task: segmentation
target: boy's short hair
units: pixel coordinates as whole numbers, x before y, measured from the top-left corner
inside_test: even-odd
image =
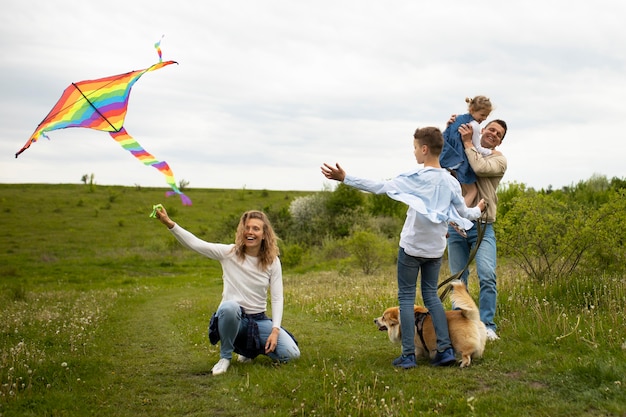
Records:
[[[425,127],[416,129],[414,135],[414,139],[417,140],[420,145],[427,145],[431,153],[431,154],[438,155],[441,153],[443,146],[444,140],[441,132],[439,128],[435,127]]]

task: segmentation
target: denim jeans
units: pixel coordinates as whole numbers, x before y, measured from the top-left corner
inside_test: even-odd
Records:
[[[443,351],[451,346],[446,315],[437,291],[441,262],[441,258],[428,258],[414,257],[405,253],[403,248],[399,248],[397,269],[398,289],[398,297],[400,308],[400,317],[402,348],[402,355],[415,354],[415,319],[414,310],[417,278],[421,269],[421,291],[424,304],[430,313],[437,337],[437,351]]]
[[[494,318],[496,310],[497,292],[496,283],[496,265],[497,261],[496,240],[492,223],[481,224],[485,229],[484,236],[475,257],[476,269],[479,281],[479,301],[480,319],[489,329],[496,330],[496,325],[494,322]],[[448,248],[449,267],[452,274],[462,270],[467,263],[471,249],[475,246],[477,239],[477,228],[475,222],[475,226],[467,231],[467,238],[464,238],[460,235],[451,227],[449,227]],[[461,280],[467,285],[469,272],[469,268],[461,275]]]
[[[247,335],[248,318],[243,318],[239,304],[233,301],[224,301],[218,308],[217,313],[220,338],[220,358],[232,359],[232,354],[234,350],[234,343],[238,335],[242,336]],[[282,327],[280,330],[276,349],[267,355],[273,360],[283,362],[298,358],[300,354],[299,348],[293,339]],[[272,320],[257,320],[261,343],[264,345],[272,330]]]

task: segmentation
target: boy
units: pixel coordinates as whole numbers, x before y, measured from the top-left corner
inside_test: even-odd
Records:
[[[447,222],[453,222],[469,230],[473,225],[469,220],[478,218],[485,206],[484,200],[480,201],[476,207],[469,209],[465,204],[459,182],[445,169],[441,168],[439,158],[443,145],[443,137],[441,131],[435,127],[417,128],[414,134],[414,154],[418,164],[423,164],[423,168],[418,168],[390,180],[381,182],[357,178],[347,174],[338,163],[334,167],[325,163],[321,168],[323,174],[326,178],[343,182],[347,185],[376,194],[386,193],[390,198],[403,202],[409,206],[406,219],[401,233],[397,267],[398,293],[402,339],[402,354],[392,362],[394,366],[408,369],[416,366],[414,335],[414,311],[417,277],[421,269],[421,289],[424,305],[430,312],[437,336],[437,353],[431,364],[435,366],[448,366],[456,362],[449,335],[446,316],[437,292],[438,281],[442,258],[446,245]]]

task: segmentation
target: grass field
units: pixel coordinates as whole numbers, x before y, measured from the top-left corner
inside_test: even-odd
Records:
[[[304,192],[252,190],[187,190],[195,205],[183,208],[179,200],[163,198],[163,190],[79,185],[0,185],[0,223],[3,233],[0,250],[0,416],[410,416],[419,415],[534,416],[626,416],[626,279],[601,274],[560,282],[534,283],[501,258],[499,269],[499,341],[488,342],[484,358],[475,360],[469,369],[430,367],[426,361],[412,371],[398,371],[389,364],[401,350],[373,325],[373,318],[396,301],[395,267],[390,265],[371,277],[349,269],[297,273],[285,271],[285,325],[298,339],[303,357],[292,363],[280,366],[261,356],[252,364],[233,363],[226,374],[213,378],[209,370],[219,358],[218,347],[210,345],[206,336],[207,324],[221,297],[220,265],[181,248],[160,223],[148,217],[154,203],[164,203],[174,220],[205,239],[224,239],[235,232],[223,229],[245,209],[280,209]],[[476,299],[475,276],[469,288]]]

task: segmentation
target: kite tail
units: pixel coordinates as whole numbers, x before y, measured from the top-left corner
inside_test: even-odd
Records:
[[[166,178],[166,182],[169,184],[173,191],[166,192],[166,196],[170,196],[176,194],[180,195],[183,205],[191,205],[192,203],[190,199],[180,191],[176,184],[173,174],[167,162],[163,161],[158,161],[154,156],[149,153],[132,137],[126,132],[125,128],[122,127],[118,132],[109,132],[110,134],[121,146],[146,165],[151,166],[159,170]]]
[[[154,46],[157,51],[159,58],[159,62],[162,62],[162,51],[160,47],[161,42],[164,36],[163,34],[161,38],[158,42],[156,42]]]

